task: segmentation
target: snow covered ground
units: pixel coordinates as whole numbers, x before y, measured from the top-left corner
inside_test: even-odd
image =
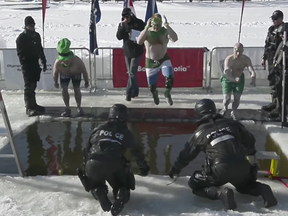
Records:
[[[169,187],[165,185],[171,181],[168,177],[152,176],[144,178],[137,176],[137,188],[132,194],[132,198],[123,211],[123,215],[141,216],[156,215],[162,216],[179,215],[187,216],[194,215],[204,216],[209,215],[288,215],[287,195],[288,197],[288,189],[277,181],[269,182],[279,201],[279,205],[273,209],[265,210],[261,199],[235,194],[239,209],[229,212],[223,212],[221,203],[195,197],[187,187],[187,177],[183,177]],[[26,215],[57,215],[61,216],[72,215],[109,215],[109,213],[104,214],[96,201],[87,193],[83,189],[78,179],[74,176],[31,177],[23,179],[19,177],[3,176],[0,180],[0,190],[3,194],[0,198],[0,215]],[[169,45],[178,47],[189,46],[198,47],[232,46],[237,41],[241,4],[236,2],[192,3],[170,2],[157,3],[159,12],[167,16],[168,20],[179,36],[179,42]],[[49,4],[50,8],[46,11],[45,34],[45,46],[55,48],[59,39],[67,36],[71,39],[73,47],[89,47],[89,37],[88,33],[90,10],[90,5],[85,3],[69,4],[64,2]],[[281,9],[284,13],[288,7],[288,1],[262,1],[260,2],[247,2],[244,13],[241,41],[246,46],[263,46],[267,29],[271,23],[269,18],[274,10]],[[0,35],[8,47],[15,47],[15,39],[23,29],[23,21],[26,15],[33,15],[37,24],[38,31],[42,36],[41,21],[41,10],[19,10],[6,6],[0,6]],[[98,46],[103,47],[119,47],[123,44],[114,37],[121,17],[122,3],[109,2],[100,4],[102,15],[101,20],[97,25]],[[110,106],[116,102],[121,102],[131,107],[153,107],[150,95],[146,89],[141,89],[139,98],[129,103],[124,100],[124,91],[114,90],[99,90],[95,93],[83,92],[83,106]],[[2,91],[5,102],[14,132],[20,131],[36,119],[26,117],[24,112],[23,91]],[[202,90],[192,90],[174,89],[173,93],[176,107],[192,108],[197,99],[207,97],[215,99],[218,108],[221,108],[222,98],[220,90],[215,89],[212,94]],[[257,109],[271,101],[268,88],[259,87],[253,88],[247,87],[242,99],[241,109],[246,108]],[[59,92],[38,92],[37,99],[40,104],[48,106],[64,106]],[[284,153],[288,154],[288,147],[283,145],[288,142],[287,129],[279,129],[279,125],[266,124],[267,129],[271,132],[271,136],[280,143]],[[146,2],[133,2],[137,16],[144,19],[146,8]],[[1,132],[6,132],[2,119],[0,122]],[[7,140],[4,136],[0,141],[4,145]],[[71,105],[75,106],[74,100],[71,94]],[[158,107],[166,107],[166,104],[162,103]]]

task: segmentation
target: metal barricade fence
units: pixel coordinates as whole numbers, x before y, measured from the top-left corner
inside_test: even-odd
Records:
[[[21,72],[21,66],[17,55],[16,48],[1,48],[0,51],[0,81],[1,87],[5,86],[5,74],[9,73],[9,70],[15,72],[13,71]],[[87,70],[89,80],[90,88],[96,88],[93,86],[92,79],[93,75],[90,50],[88,48],[84,47],[73,47],[69,49],[74,52],[75,56],[76,55],[82,60]],[[57,52],[56,48],[44,48],[44,52],[46,57],[47,63],[47,69],[51,71],[48,73],[52,73],[54,63],[57,58]],[[8,53],[11,55],[4,58],[4,55],[5,51],[13,51]],[[51,81],[49,77],[49,82],[53,82],[53,77],[51,77]],[[19,79],[22,79],[22,74],[20,74]],[[40,83],[42,78],[43,80],[44,78],[42,74],[41,76]],[[48,65],[50,66],[48,69]],[[17,74],[17,78],[18,80],[18,76]],[[8,65],[3,65],[6,64]]]
[[[93,70],[94,72],[92,76],[93,80],[93,86],[97,86],[97,88],[113,88],[113,49],[122,49],[122,47],[100,47],[94,50],[94,56],[92,64],[93,64]],[[207,88],[209,75],[208,66],[209,57],[210,57],[209,49],[205,47],[203,47],[204,51],[203,61],[203,88]],[[168,47],[168,49],[190,49],[195,47]],[[98,50],[98,55],[96,55],[96,50]],[[125,61],[124,57],[122,61]],[[173,61],[172,64],[173,66]]]

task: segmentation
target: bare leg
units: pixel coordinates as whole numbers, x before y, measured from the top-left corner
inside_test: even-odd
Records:
[[[82,94],[80,90],[80,88],[78,88],[74,87],[74,95],[78,110],[79,109],[81,108],[81,104]]]
[[[238,108],[240,104],[240,99],[242,94],[235,92],[234,93],[234,100],[232,104],[232,111],[237,111]]]
[[[224,105],[224,109],[227,110],[231,100],[231,93],[227,93],[229,94],[224,94],[223,105]]]
[[[231,116],[234,120],[238,120],[237,111],[238,108],[240,104],[240,99],[242,94],[240,93],[235,92],[233,93],[234,97],[234,100],[232,104],[232,109]]]
[[[66,109],[69,109],[70,107],[69,103],[69,99],[70,99],[68,91],[68,87],[63,87],[62,90],[62,96],[64,103],[66,107]]]
[[[224,106],[222,110],[220,112],[221,115],[225,115],[226,112],[230,103],[231,99],[231,93],[228,93],[223,95],[224,97],[223,102],[223,106]]]

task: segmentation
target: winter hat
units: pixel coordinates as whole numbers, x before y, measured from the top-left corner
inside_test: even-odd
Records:
[[[283,18],[284,17],[283,12],[279,10],[275,10],[270,18],[277,20],[275,19]]]
[[[34,20],[31,16],[27,16],[24,21],[25,26],[34,25],[35,25],[35,21]]]
[[[64,38],[60,40],[57,45],[57,51],[59,55],[58,55],[57,59],[61,61],[66,61],[74,57],[74,53],[70,50],[70,47],[71,43],[69,39],[65,38]]]
[[[124,8],[122,12],[122,16],[130,16],[131,14],[132,13],[130,8]]]

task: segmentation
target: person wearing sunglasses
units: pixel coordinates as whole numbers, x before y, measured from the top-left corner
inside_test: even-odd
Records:
[[[284,15],[282,11],[278,10],[275,10],[270,18],[271,18],[273,24],[269,27],[267,35],[265,40],[264,53],[262,59],[261,64],[265,69],[266,67],[266,61],[268,64],[268,69],[269,77],[268,79],[271,92],[270,91],[272,102],[267,105],[262,106],[261,109],[264,111],[273,113],[274,116],[278,114],[279,107],[279,103],[277,98],[276,87],[276,77],[272,74],[273,64],[273,58],[275,55],[277,47],[278,47],[282,40],[281,36],[281,32],[283,28],[284,24],[283,19]]]
[[[16,45],[17,55],[19,59],[23,75],[24,83],[24,98],[26,110],[26,114],[29,116],[33,116],[40,115],[45,113],[45,107],[41,106],[36,103],[36,96],[35,91],[37,87],[37,82],[39,82],[40,78],[41,71],[46,72],[47,68],[46,63],[47,63],[44,51],[41,42],[41,38],[40,34],[35,31],[35,21],[31,16],[27,16],[24,21],[25,25],[24,31],[17,37],[16,41]],[[39,64],[39,59],[40,59],[43,67],[41,68]]]
[[[240,103],[240,99],[244,89],[245,81],[245,76],[243,72],[246,67],[247,67],[251,75],[251,81],[250,85],[256,87],[256,74],[252,65],[251,59],[247,56],[243,54],[244,48],[243,43],[235,43],[233,50],[233,54],[227,56],[224,62],[224,70],[222,75],[220,79],[222,87],[223,96],[224,96],[223,102],[224,108],[220,112],[221,115],[225,115],[231,100],[231,95],[233,92],[234,100],[232,106],[232,110],[230,114],[234,120],[238,120],[237,111]]]
[[[139,89],[137,79],[137,75],[138,67],[142,58],[144,51],[144,46],[137,44],[135,40],[131,37],[132,31],[139,32],[143,30],[146,24],[140,19],[135,16],[132,12],[130,8],[124,8],[122,12],[122,16],[121,21],[118,26],[118,30],[117,31],[116,36],[118,40],[123,40],[123,51],[124,53],[126,66],[128,74],[128,79],[126,91],[126,101],[131,101],[131,97],[132,98],[138,97],[139,93]]]
[[[58,56],[54,64],[53,70],[53,74],[54,84],[55,88],[59,88],[58,78],[60,74],[60,82],[62,90],[62,94],[63,100],[65,104],[65,111],[60,115],[63,117],[71,117],[71,112],[69,100],[69,96],[68,87],[71,79],[73,86],[75,99],[77,107],[77,111],[79,116],[83,116],[84,112],[81,106],[81,102],[82,96],[80,88],[80,84],[83,76],[85,84],[84,83],[85,88],[89,88],[89,83],[88,74],[85,66],[82,60],[70,50],[71,41],[67,38],[62,38],[58,43],[57,48]]]

